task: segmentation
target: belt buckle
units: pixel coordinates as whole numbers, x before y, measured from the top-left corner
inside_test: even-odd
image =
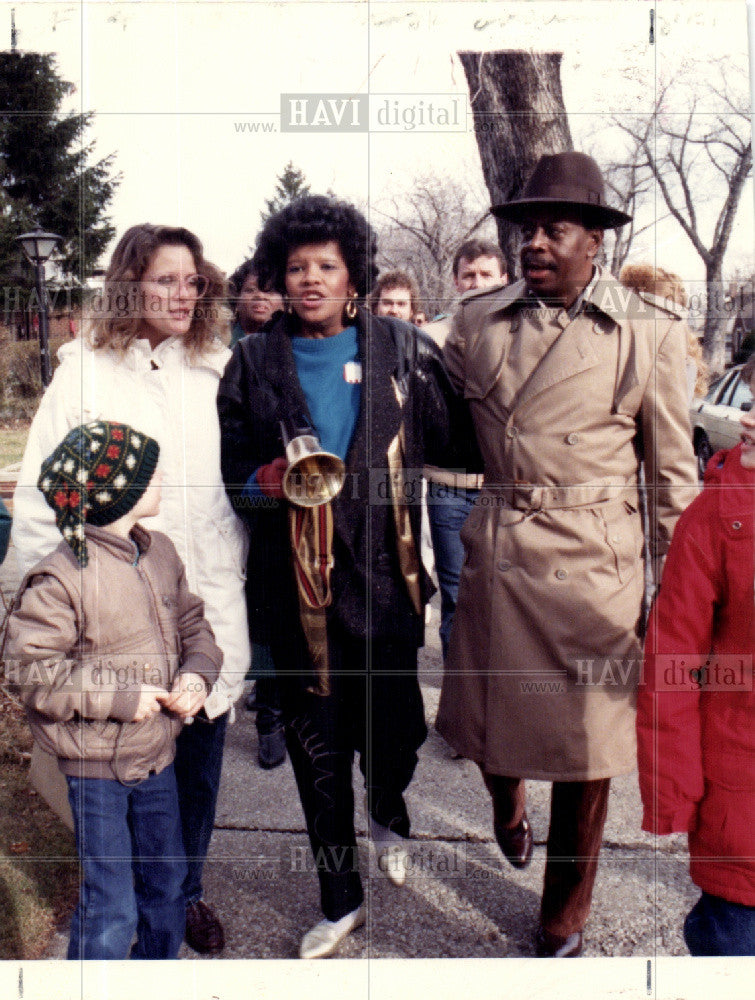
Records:
[[[544,493],[543,487],[534,485],[515,485],[513,490],[515,503],[514,506],[518,509],[529,511],[538,511],[542,509]]]

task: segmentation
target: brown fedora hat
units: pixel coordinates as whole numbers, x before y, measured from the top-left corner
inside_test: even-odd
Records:
[[[631,221],[632,216],[606,205],[603,175],[596,161],[584,153],[570,151],[542,156],[535,167],[521,197],[492,207],[491,212],[494,216],[518,223],[527,217],[530,209],[541,206],[558,204],[586,210],[590,221],[599,228],[617,228]]]

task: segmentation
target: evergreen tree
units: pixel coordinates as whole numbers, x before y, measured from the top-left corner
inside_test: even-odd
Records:
[[[295,200],[309,194],[310,187],[302,170],[294,166],[293,162],[289,161],[282,173],[278,175],[274,198],[265,201],[266,211],[261,212],[261,218],[263,225],[270,217]]]
[[[92,114],[61,114],[61,102],[76,88],[58,75],[53,55],[36,53],[0,52],[0,278],[5,285],[19,285],[18,266],[20,248],[12,239],[36,224],[63,237],[59,263],[68,277],[82,282],[90,275],[103,251],[115,233],[106,212],[120,179],[111,175],[114,154],[90,163],[94,143],[85,143],[84,136]]]

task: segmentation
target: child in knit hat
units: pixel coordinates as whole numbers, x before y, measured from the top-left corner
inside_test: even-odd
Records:
[[[37,564],[22,581],[9,622],[5,667],[25,705],[33,735],[44,751],[55,755],[67,782],[83,879],[68,950],[69,959],[175,959],[184,935],[185,907],[182,886],[186,871],[173,762],[176,737],[184,721],[199,711],[223,663],[200,599],[189,593],[183,565],[167,536],[143,529],[138,520],[158,514],[161,486],[158,442],[126,425],[97,420],[73,429],[43,464],[38,485],[53,510],[63,538],[57,549]]]

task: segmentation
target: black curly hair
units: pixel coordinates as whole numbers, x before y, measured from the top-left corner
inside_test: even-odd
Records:
[[[230,299],[236,299],[238,298],[245,283],[250,274],[258,276],[252,259],[246,259],[233,273],[228,279],[228,287]]]
[[[350,204],[327,196],[311,195],[295,200],[268,219],[258,237],[253,261],[260,283],[273,288],[282,295],[286,295],[285,278],[287,261],[291,252],[301,246],[336,241],[347,268],[350,280],[360,298],[364,298],[377,275],[375,260],[377,249],[377,237],[362,213]]]

